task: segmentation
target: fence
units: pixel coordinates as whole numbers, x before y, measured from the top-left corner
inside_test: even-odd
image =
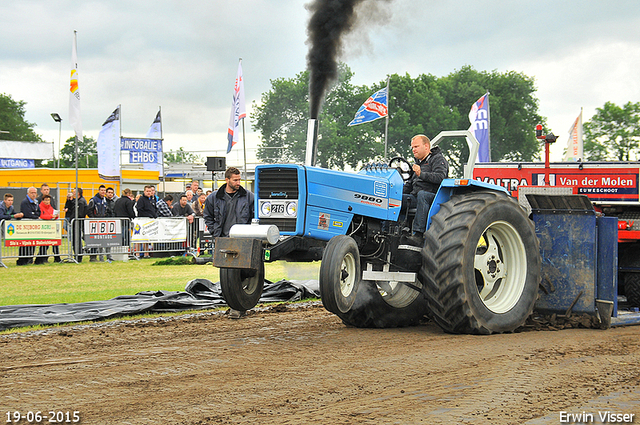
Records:
[[[186,217],[159,218],[155,219],[141,217],[133,219],[114,217],[107,218],[91,218],[75,219],[68,223],[63,220],[0,220],[0,266],[6,267],[4,260],[15,258],[18,265],[46,263],[52,255],[55,262],[80,262],[88,255],[91,261],[124,261],[146,257],[158,257],[182,255],[209,255],[212,247],[212,238],[205,229],[204,220],[200,217],[195,217],[191,223]],[[66,236],[62,229],[67,228]],[[50,252],[49,246],[54,247]]]

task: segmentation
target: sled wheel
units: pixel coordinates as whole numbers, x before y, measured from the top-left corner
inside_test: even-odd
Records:
[[[512,331],[522,325],[533,309],[541,276],[541,264],[539,246],[533,223],[514,199],[501,192],[479,191],[455,196],[441,206],[440,211],[433,217],[431,227],[427,230],[421,275],[430,309],[436,322],[447,332],[456,333],[487,334]]]
[[[222,292],[225,300],[229,307],[235,310],[244,311],[248,310],[256,306],[262,294],[264,283],[264,264],[262,262],[259,270],[246,269],[220,268],[220,280]]]
[[[413,169],[411,165],[405,158],[401,157],[395,157],[390,159],[388,164],[390,168],[396,168],[399,172],[404,182],[406,182],[412,177],[414,173]]]
[[[339,235],[332,238],[327,244],[324,251],[319,274],[319,285],[322,302],[326,309],[336,314],[348,312],[354,304],[361,279],[361,273],[359,251],[356,243],[351,237],[344,235]]]
[[[629,304],[634,307],[640,307],[640,273],[626,273],[624,279],[624,289],[625,295]]]

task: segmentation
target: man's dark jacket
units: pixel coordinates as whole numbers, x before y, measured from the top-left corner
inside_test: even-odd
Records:
[[[214,238],[221,236],[223,222],[226,215],[226,208],[225,195],[226,183],[217,190],[208,196],[205,202],[204,219],[208,230]],[[238,196],[236,207],[236,223],[241,224],[249,224],[254,216],[254,194],[250,191],[248,191],[241,186],[236,196]]]
[[[134,207],[135,202],[127,196],[122,196],[115,201],[114,212],[114,217],[127,217],[131,219],[135,218],[135,214]]]
[[[145,196],[141,196],[138,200],[136,204],[137,216],[140,217],[144,217],[157,218],[157,208],[155,204],[155,198],[152,203],[151,199]]]
[[[28,196],[21,202],[20,208],[20,212],[24,213],[23,219],[39,219],[40,215],[40,210],[37,202],[31,202]]]
[[[429,192],[436,193],[443,179],[447,178],[449,168],[446,160],[439,147],[435,146],[426,158],[421,161],[415,162],[421,167],[421,175],[414,174],[405,185],[403,189],[403,193],[410,193],[415,196],[420,191],[424,190]]]

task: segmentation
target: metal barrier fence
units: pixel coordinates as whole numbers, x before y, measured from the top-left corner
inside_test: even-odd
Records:
[[[212,254],[212,239],[206,230],[202,217],[195,217],[191,223],[186,217],[159,218],[153,219],[140,217],[134,219],[115,217],[74,219],[69,223],[64,220],[12,220],[0,221],[0,266],[6,267],[3,261],[16,258],[17,265],[46,263],[52,255],[55,262],[80,262],[88,255],[91,261],[125,261],[132,259],[186,255],[199,256]],[[66,234],[62,230],[63,226],[67,230]]]

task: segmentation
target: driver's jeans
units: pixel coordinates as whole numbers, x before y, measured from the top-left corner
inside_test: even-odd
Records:
[[[425,233],[428,213],[436,194],[424,190],[417,192],[417,195],[409,194],[403,194],[401,212],[407,213],[408,210],[412,208],[416,208],[416,211],[412,226],[412,232],[414,233],[418,232]]]

